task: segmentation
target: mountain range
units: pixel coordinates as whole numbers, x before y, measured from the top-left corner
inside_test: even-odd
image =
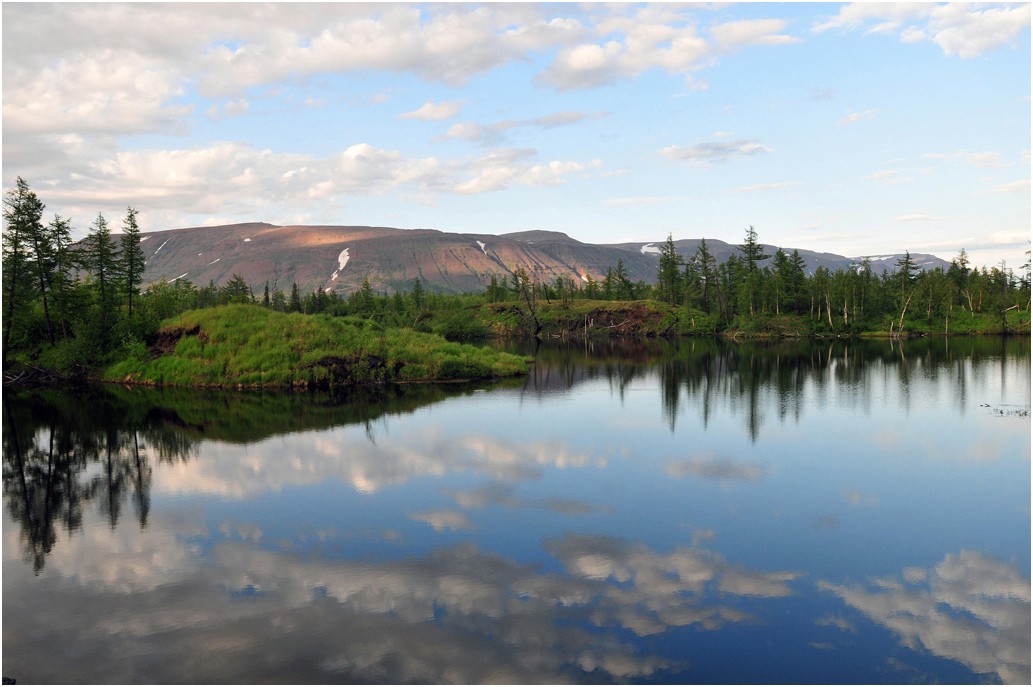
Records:
[[[500,235],[453,233],[436,230],[359,226],[279,226],[260,222],[208,227],[197,227],[146,232],[140,238],[146,261],[144,284],[162,280],[186,279],[201,287],[211,281],[222,285],[234,275],[241,276],[257,290],[268,281],[270,288],[288,292],[295,282],[304,293],[320,289],[346,295],[359,288],[365,278],[376,291],[411,291],[414,279],[421,278],[425,289],[441,292],[479,292],[487,286],[492,275],[505,278],[520,267],[538,281],[554,281],[559,275],[583,284],[589,277],[599,280],[622,259],[631,280],[656,281],[660,249],[665,240],[646,243],[590,244],[556,231],[527,231]],[[809,274],[821,266],[833,271],[859,264],[861,258],[798,249]],[[738,251],[737,246],[715,239],[706,239],[708,248],[719,264]],[[893,272],[902,254],[869,256],[872,268],[878,275],[884,270]],[[684,239],[673,241],[680,255],[688,261],[696,252],[701,239]],[[934,255],[912,254],[912,258],[923,270],[950,265]],[[776,246],[764,245],[765,253],[774,254]]]

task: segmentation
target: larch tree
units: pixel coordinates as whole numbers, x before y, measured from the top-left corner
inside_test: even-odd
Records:
[[[2,364],[6,367],[11,332],[15,324],[15,315],[19,307],[24,305],[25,280],[27,276],[28,260],[32,237],[43,231],[41,222],[44,205],[30,189],[24,179],[18,176],[15,187],[6,193],[3,202],[3,216],[8,226],[3,233],[3,297],[8,305],[4,323]]]
[[[671,233],[669,234],[665,243],[661,249],[658,273],[658,285],[659,299],[672,305],[678,302],[681,291],[681,265],[683,261],[673,241]]]
[[[120,241],[120,250],[118,258],[120,276],[127,298],[128,315],[132,317],[134,310],[134,296],[138,295],[145,266],[145,260],[142,248],[140,244],[140,230],[136,219],[138,212],[130,206],[123,222],[123,231]]]
[[[88,245],[86,266],[94,278],[100,314],[98,321],[100,340],[106,343],[111,327],[114,323],[116,306],[115,297],[119,267],[118,256],[107,222],[102,213],[99,213],[93,225],[95,230],[88,238]]]

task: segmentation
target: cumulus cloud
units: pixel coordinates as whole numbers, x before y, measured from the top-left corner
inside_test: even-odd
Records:
[[[777,19],[757,19],[728,22],[709,26],[709,32],[700,30],[690,11],[680,11],[669,6],[638,8],[632,15],[616,14],[593,26],[599,39],[561,49],[552,64],[538,76],[540,82],[562,90],[590,88],[609,84],[621,78],[631,78],[651,69],[662,69],[668,73],[685,74],[690,87],[695,81],[692,74],[712,64],[719,56],[735,52],[751,45],[782,45],[799,41],[783,32],[787,22]]]
[[[83,145],[97,154],[94,159],[81,161],[62,171],[54,161],[43,161],[44,169],[56,176],[44,175],[47,202],[67,213],[69,207],[83,206],[93,212],[123,209],[128,205],[146,204],[150,212],[174,211],[212,215],[237,213],[254,214],[277,203],[310,204],[313,200],[334,201],[357,195],[376,195],[394,192],[475,194],[519,185],[542,186],[562,183],[568,176],[600,167],[601,161],[538,160],[534,150],[499,149],[476,159],[409,158],[399,151],[380,148],[367,143],[356,143],[327,158],[305,154],[279,153],[238,142],[218,142],[205,147],[189,149],[139,149],[106,153]],[[67,161],[73,153],[57,151],[63,139],[75,145],[76,136],[53,141],[50,147]]]
[[[893,578],[875,581],[868,586],[820,582],[819,587],[838,596],[847,604],[895,633],[903,646],[915,649],[922,647],[936,655],[961,662],[976,673],[992,673],[1008,684],[1030,684],[1030,581],[1022,577],[1015,567],[972,550],[947,556],[932,569],[905,568],[901,580]]]
[[[1029,29],[1031,17],[1029,4],[973,3],[852,3],[840,9],[834,17],[814,25],[811,31],[818,33],[834,29],[851,30],[864,28],[866,33],[897,34],[904,43],[930,41],[938,45],[946,55],[955,55],[963,59],[972,58],[1014,43],[1021,33]]]
[[[726,162],[735,157],[744,156],[751,156],[763,153],[771,152],[771,148],[761,145],[757,140],[745,139],[736,141],[722,142],[708,142],[686,147],[674,145],[666,147],[660,151],[661,155],[670,159],[688,161],[698,166],[708,166],[713,163],[719,163]]]

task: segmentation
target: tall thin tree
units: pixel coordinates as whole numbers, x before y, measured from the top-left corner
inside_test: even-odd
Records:
[[[137,221],[137,210],[129,206],[123,225],[123,232],[120,239],[119,268],[122,284],[127,296],[127,311],[129,316],[133,316],[134,304],[134,296],[138,295],[145,266],[145,260],[142,248],[140,244],[140,231]]]
[[[41,222],[44,205],[30,189],[24,179],[18,176],[15,188],[7,191],[3,201],[3,216],[7,223],[6,229],[3,233],[3,296],[7,303],[8,307],[4,322],[2,364],[6,368],[11,332],[14,326],[17,308],[24,305],[21,295],[24,290],[22,280],[25,276],[30,239],[33,235],[42,230]]]

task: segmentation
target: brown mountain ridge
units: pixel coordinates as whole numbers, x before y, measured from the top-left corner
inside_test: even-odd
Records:
[[[346,297],[367,278],[375,291],[410,291],[414,280],[421,278],[426,289],[441,292],[476,292],[484,290],[493,275],[504,280],[520,267],[536,280],[554,282],[560,275],[582,285],[589,277],[599,280],[622,259],[631,279],[655,282],[661,241],[649,243],[588,244],[555,231],[528,231],[499,235],[444,232],[432,229],[402,229],[386,227],[309,225],[279,226],[260,222],[164,230],[142,233],[141,243],[146,259],[144,282],[185,279],[200,287],[211,281],[221,285],[237,274],[257,289],[268,281],[271,289],[289,291],[293,282],[304,292],[333,290]],[[820,265],[833,270],[856,264],[861,259],[800,250],[810,273]],[[736,246],[716,239],[707,239],[708,248],[720,263],[737,251]],[[675,240],[679,253],[687,260],[696,253],[700,239]],[[946,262],[934,256],[911,255],[923,267],[947,266]],[[895,255],[872,261],[874,271],[894,270]],[[774,254],[775,246],[766,246],[766,252]]]

